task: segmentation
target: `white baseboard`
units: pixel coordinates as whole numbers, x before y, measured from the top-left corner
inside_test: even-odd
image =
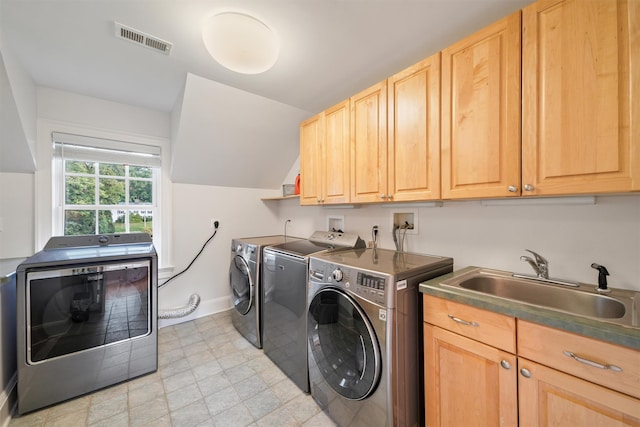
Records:
[[[11,379],[4,390],[0,390],[0,426],[4,427],[8,426],[11,419],[12,412],[17,401],[17,373],[15,373]]]
[[[186,322],[194,319],[225,311],[231,308],[230,303],[230,297],[226,296],[224,297],[201,301],[197,309],[189,315],[184,317],[172,319],[159,319],[158,324],[160,328]],[[162,307],[162,303],[159,301],[159,311],[168,308],[166,307]]]

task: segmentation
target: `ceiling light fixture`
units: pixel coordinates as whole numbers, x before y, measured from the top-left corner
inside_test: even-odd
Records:
[[[233,12],[224,12],[210,17],[204,22],[203,33],[203,38],[205,46],[212,57],[223,66],[235,72],[246,74],[258,74],[269,70],[275,63],[278,57],[279,48],[276,36],[270,28],[261,21],[245,13]]]

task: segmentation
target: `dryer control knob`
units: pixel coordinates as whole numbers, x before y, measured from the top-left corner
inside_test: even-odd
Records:
[[[237,245],[235,252],[237,253],[241,253],[242,251],[242,245],[238,244],[240,245]]]
[[[338,282],[342,281],[343,277],[343,272],[339,269],[337,269],[333,271],[332,276],[335,281]]]

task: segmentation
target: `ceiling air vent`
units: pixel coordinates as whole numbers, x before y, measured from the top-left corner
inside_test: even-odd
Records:
[[[119,23],[115,21],[115,33],[116,37],[127,40],[134,43],[163,53],[168,56],[173,45],[170,43],[162,40],[156,37],[151,36],[145,33]]]

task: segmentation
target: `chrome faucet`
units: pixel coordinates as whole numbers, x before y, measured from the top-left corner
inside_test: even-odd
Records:
[[[525,250],[533,255],[533,258],[525,255],[521,256],[519,260],[526,261],[533,268],[538,278],[549,279],[548,261],[545,258],[533,251],[527,249]]]

